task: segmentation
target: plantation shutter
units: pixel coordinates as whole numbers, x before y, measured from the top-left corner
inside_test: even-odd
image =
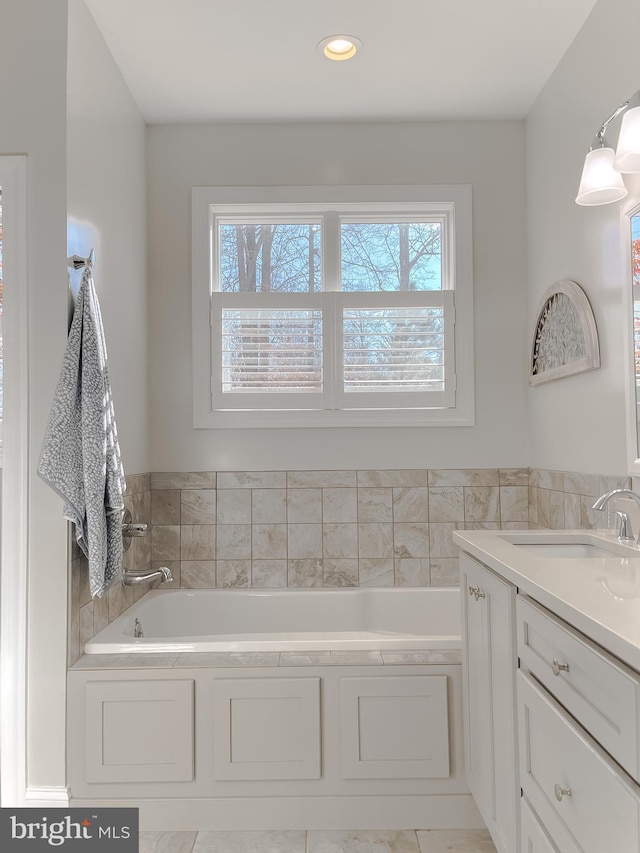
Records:
[[[217,409],[314,409],[450,407],[455,399],[454,328],[454,296],[452,291],[427,291],[404,293],[355,293],[327,292],[320,294],[212,293],[212,405]]]

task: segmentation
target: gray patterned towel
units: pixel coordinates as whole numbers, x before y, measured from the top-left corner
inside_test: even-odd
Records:
[[[38,466],[38,474],[65,501],[64,516],[74,523],[77,542],[88,559],[91,597],[101,596],[117,577],[122,563],[122,516],[125,481],[120,455],[114,411],[107,369],[107,355],[100,309],[89,267],[83,273],[60,375],[46,430]]]

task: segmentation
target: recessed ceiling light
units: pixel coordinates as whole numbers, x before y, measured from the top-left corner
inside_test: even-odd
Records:
[[[343,61],[348,60],[354,57],[358,50],[362,49],[362,42],[358,39],[352,36],[342,34],[327,37],[320,41],[317,47],[327,59],[338,61]]]

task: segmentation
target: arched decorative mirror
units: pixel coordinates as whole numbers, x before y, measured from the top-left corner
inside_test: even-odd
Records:
[[[631,286],[629,336],[630,362],[630,376],[629,415],[628,420],[631,473],[640,476],[640,204],[636,206],[626,213],[627,221],[624,226],[627,233],[626,244],[628,248],[628,267]]]

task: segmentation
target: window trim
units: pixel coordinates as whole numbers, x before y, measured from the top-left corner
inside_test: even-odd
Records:
[[[192,187],[192,310],[193,408],[195,428],[247,428],[401,426],[474,426],[473,295],[471,185],[455,185],[399,186],[284,187]],[[280,215],[277,209],[304,205],[307,215],[334,209],[348,216],[373,216],[393,213],[399,215],[422,214],[443,215],[450,220],[453,246],[448,255],[449,268],[444,280],[455,281],[455,344],[456,406],[449,408],[326,410],[264,410],[254,409],[212,410],[212,302],[209,288],[213,249],[211,234],[214,205],[219,218],[256,215],[264,217],[264,205],[274,205],[274,216]],[[323,241],[323,256],[328,241]]]

